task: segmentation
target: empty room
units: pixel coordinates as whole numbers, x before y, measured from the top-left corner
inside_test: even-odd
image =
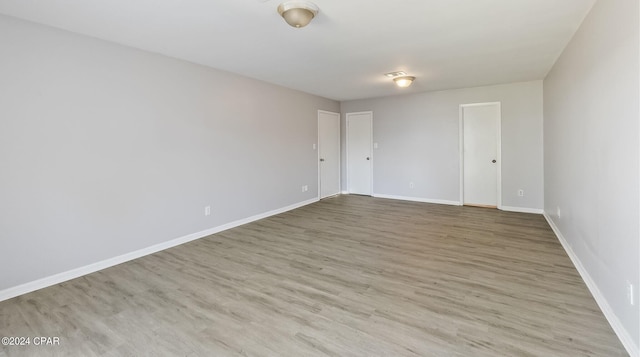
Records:
[[[434,0],[408,1],[158,0],[0,0],[0,356],[640,356],[640,0]]]

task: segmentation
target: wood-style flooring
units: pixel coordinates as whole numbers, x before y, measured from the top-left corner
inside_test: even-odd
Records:
[[[355,356],[628,356],[542,215],[389,200],[349,195],[332,198],[230,230],[0,303],[0,336],[59,336],[60,346],[0,346],[1,356]]]

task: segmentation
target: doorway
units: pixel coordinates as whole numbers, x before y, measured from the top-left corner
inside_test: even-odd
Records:
[[[352,194],[368,195],[372,196],[372,170],[373,166],[372,147],[372,122],[373,112],[368,112],[346,113],[347,141],[347,180],[348,192]]]
[[[320,199],[336,195],[340,193],[340,114],[336,113],[318,110],[318,142]]]
[[[460,197],[463,205],[497,208],[501,208],[501,106],[499,102],[488,103],[466,104],[460,106],[460,170],[461,174],[460,183]]]

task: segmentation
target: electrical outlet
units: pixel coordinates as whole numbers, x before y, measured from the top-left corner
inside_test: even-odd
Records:
[[[523,197],[524,195],[524,191],[523,189],[519,189],[518,191],[518,195],[519,197]]]
[[[557,207],[557,217],[560,218],[561,218],[561,212],[560,207]]]
[[[413,182],[410,182],[409,184],[409,188],[412,189],[414,189],[415,186]]]
[[[317,147],[315,143],[312,145],[313,150],[316,150]]]
[[[211,207],[209,206],[205,206],[204,209],[204,214],[205,216],[209,216],[211,213]]]
[[[635,303],[634,289],[634,285],[631,283],[627,281],[627,297],[630,304],[631,305],[633,306]]]
[[[378,143],[373,143],[373,147],[374,149],[378,149]]]
[[[302,188],[302,192],[307,192],[308,190],[308,185],[303,185]]]

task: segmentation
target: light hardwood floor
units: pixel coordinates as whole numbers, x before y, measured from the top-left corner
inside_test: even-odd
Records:
[[[352,195],[332,198],[16,298],[0,303],[0,336],[60,336],[60,346],[1,347],[0,355],[149,356],[490,356],[626,356],[625,351],[542,216],[468,207],[460,207],[377,199]]]

